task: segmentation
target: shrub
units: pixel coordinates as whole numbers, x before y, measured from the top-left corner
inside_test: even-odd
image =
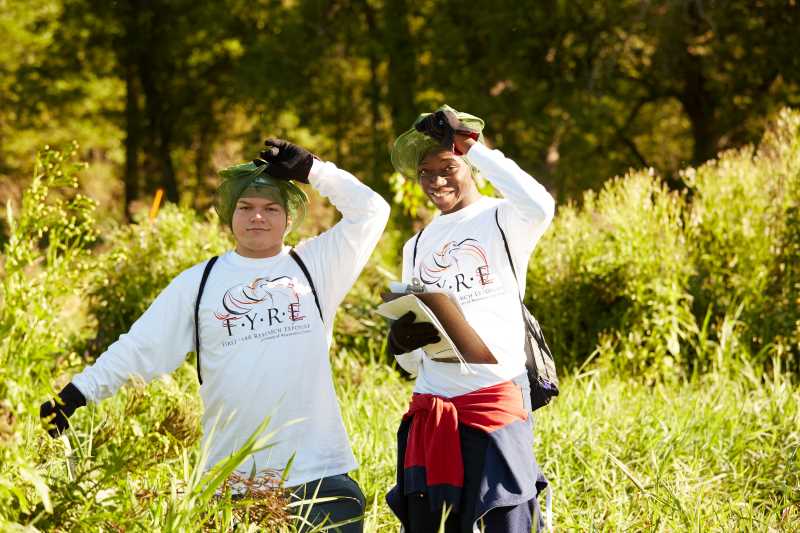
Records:
[[[607,182],[599,193],[585,193],[580,207],[570,204],[559,209],[558,215],[534,254],[528,274],[529,285],[528,302],[539,318],[561,365],[576,366],[595,353],[623,369],[652,378],[673,375],[676,364],[685,371],[708,371],[710,363],[708,346],[726,344],[733,323],[736,336],[744,341],[741,353],[752,353],[759,364],[774,360],[796,370],[800,365],[800,210],[800,112],[784,110],[765,135],[757,151],[750,147],[721,154],[719,159],[683,172],[689,195],[670,192],[651,174],[639,172]]]
[[[110,248],[98,257],[93,269],[91,289],[89,293],[89,311],[96,321],[98,333],[87,347],[89,354],[98,355],[127,330],[174,277],[182,271],[214,255],[218,255],[231,247],[229,235],[221,229],[213,212],[209,212],[205,219],[201,219],[194,211],[167,204],[154,221],[140,219],[134,224],[114,227],[105,238]]]
[[[572,204],[560,208],[552,228],[546,233],[533,256],[528,273],[528,305],[540,319],[559,364],[569,366],[579,365],[602,345],[602,354],[622,369],[651,376],[671,375],[687,355],[687,342],[696,328],[690,311],[691,297],[687,289],[692,270],[683,231],[682,214],[685,204],[683,196],[669,191],[652,172],[639,172],[609,181],[599,193],[586,192],[580,208]]]
[[[63,150],[46,148],[38,154],[31,186],[23,194],[20,212],[16,215],[8,208],[9,238],[4,247],[4,262],[0,280],[0,399],[0,497],[0,506],[11,519],[39,506],[51,509],[48,489],[35,467],[36,461],[22,443],[23,422],[38,417],[39,403],[52,394],[52,376],[58,367],[71,359],[68,348],[73,338],[81,333],[82,321],[66,319],[75,313],[89,267],[89,246],[95,241],[94,202],[77,193],[77,172],[84,166],[76,161],[77,144]]]
[[[800,112],[784,110],[765,135],[754,156],[752,147],[730,152],[696,170],[690,169],[683,173],[684,180],[693,190],[693,201],[687,218],[692,260],[697,270],[690,283],[695,297],[695,313],[699,320],[708,310],[715,325],[738,308],[739,319],[744,325],[744,338],[748,340],[750,351],[762,354],[761,364],[770,359],[771,352],[781,355],[797,370],[800,352],[800,186]]]

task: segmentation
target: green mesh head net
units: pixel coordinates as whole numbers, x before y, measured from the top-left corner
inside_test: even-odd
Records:
[[[273,178],[266,173],[267,165],[258,166],[251,162],[231,166],[219,171],[219,175],[224,179],[216,191],[215,208],[222,223],[230,227],[237,200],[243,197],[258,197],[267,198],[282,204],[292,224],[287,229],[287,234],[297,229],[305,217],[308,198],[304,191],[292,182]]]
[[[398,172],[411,179],[417,180],[417,168],[422,159],[435,148],[442,148],[439,143],[426,135],[416,130],[414,126],[431,113],[423,113],[418,116],[411,128],[396,139],[391,152],[391,160],[394,167]],[[443,105],[435,111],[443,111],[448,110],[454,113],[461,122],[479,133],[479,141],[483,142],[482,130],[485,124],[483,120],[478,117],[463,112],[459,112],[447,105]],[[477,170],[473,168],[473,175]]]

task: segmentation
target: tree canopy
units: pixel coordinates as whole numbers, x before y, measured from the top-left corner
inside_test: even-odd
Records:
[[[533,173],[563,200],[633,167],[653,167],[674,186],[681,186],[677,171],[682,165],[703,163],[722,150],[757,141],[767,120],[782,106],[800,104],[799,8],[795,0],[728,1],[677,0],[608,2],[548,0],[479,2],[384,0],[284,0],[196,2],[185,0],[119,0],[110,4],[96,0],[7,1],[0,15],[0,29],[7,39],[0,53],[0,174],[7,182],[25,174],[39,145],[76,138],[93,161],[107,164],[106,173],[118,178],[108,187],[125,208],[162,186],[170,200],[205,207],[216,182],[215,169],[236,159],[254,157],[264,136],[284,136],[343,166],[383,193],[389,193],[389,148],[394,136],[408,128],[417,114],[445,103],[486,118],[488,140]]]

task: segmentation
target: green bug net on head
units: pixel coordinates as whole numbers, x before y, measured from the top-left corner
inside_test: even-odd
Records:
[[[417,179],[417,169],[419,164],[425,156],[434,150],[443,148],[441,144],[424,134],[416,130],[414,126],[431,113],[423,113],[418,116],[411,128],[396,139],[391,152],[391,160],[396,171],[408,178]],[[463,124],[479,133],[479,142],[483,142],[482,130],[485,124],[482,119],[473,115],[457,111],[446,104],[434,111],[452,111]],[[477,170],[473,168],[473,176]]]
[[[253,161],[232,166],[219,171],[219,175],[224,179],[216,191],[215,202],[215,208],[222,223],[230,227],[237,201],[244,197],[257,197],[270,199],[282,205],[291,221],[291,225],[287,229],[287,233],[296,230],[301,224],[306,214],[308,198],[304,191],[291,181],[273,178],[266,173],[267,164],[258,166]]]

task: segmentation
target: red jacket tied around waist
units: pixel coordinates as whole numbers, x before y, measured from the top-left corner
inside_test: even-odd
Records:
[[[404,460],[404,469],[418,466],[425,467],[427,486],[444,484],[459,487],[463,484],[463,464],[458,426],[462,424],[482,431],[488,434],[518,420],[527,421],[528,413],[523,407],[520,390],[510,380],[459,396],[449,398],[428,394],[414,394],[408,411],[404,416],[404,420],[412,417]]]

